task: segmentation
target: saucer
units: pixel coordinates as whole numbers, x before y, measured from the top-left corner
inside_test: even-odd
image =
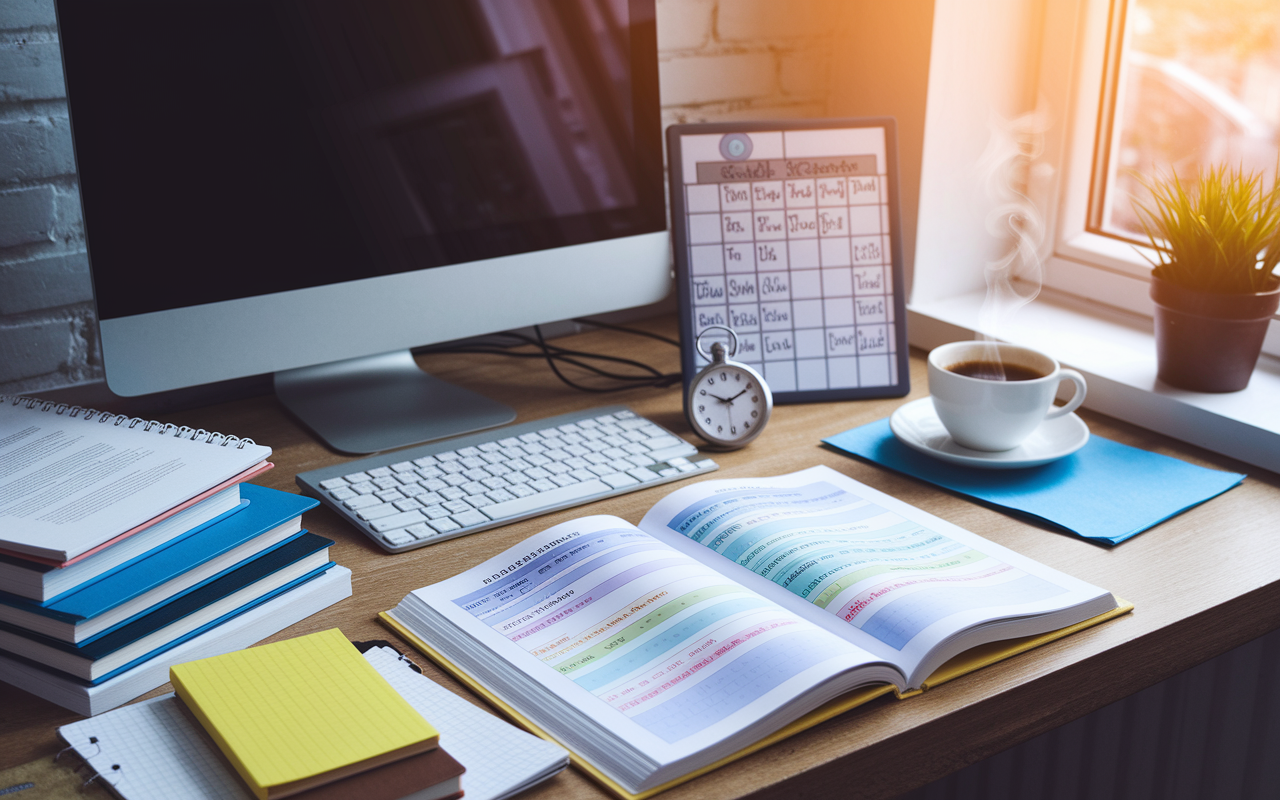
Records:
[[[937,416],[931,398],[926,397],[898,408],[890,418],[890,428],[898,440],[910,448],[946,462],[985,469],[1009,469],[1039,466],[1074,453],[1086,444],[1090,435],[1087,425],[1074,413],[1043,422],[1020,446],[1007,451],[989,452],[963,447],[954,441]]]

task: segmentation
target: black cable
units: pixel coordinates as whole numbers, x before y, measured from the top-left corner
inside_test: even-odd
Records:
[[[672,345],[678,348],[680,344],[678,341],[667,336],[635,328],[594,320],[587,318],[574,318],[572,321],[579,323],[616,331],[652,338]]]
[[[460,345],[429,348],[431,352],[466,354],[487,354],[521,358],[537,358],[546,360],[553,373],[565,384],[577,390],[598,393],[621,391],[638,387],[666,388],[681,381],[682,375],[678,373],[664,373],[648,364],[624,357],[573,350],[548,343],[543,336],[540,326],[533,326],[535,337],[512,331],[501,332],[490,335],[515,341],[509,346],[497,343],[474,342]],[[603,378],[623,382],[622,386],[594,387],[574,382],[560,370],[559,364],[570,365]],[[583,324],[656,339],[678,347],[679,343],[669,337],[629,327],[581,318],[572,320]],[[644,371],[646,375],[623,374],[584,362],[583,359],[607,362]],[[537,352],[512,351],[511,346],[524,346],[536,347]]]

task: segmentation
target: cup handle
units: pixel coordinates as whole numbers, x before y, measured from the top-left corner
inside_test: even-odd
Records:
[[[1071,380],[1075,386],[1075,392],[1068,402],[1061,407],[1051,405],[1045,418],[1047,420],[1063,416],[1076,410],[1082,403],[1086,395],[1086,384],[1083,376],[1078,372],[1072,369],[1062,368],[1059,372],[1060,380]]]

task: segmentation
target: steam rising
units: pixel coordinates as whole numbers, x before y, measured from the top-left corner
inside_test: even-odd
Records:
[[[1016,311],[1037,297],[1043,283],[1045,228],[1043,219],[1029,196],[1031,184],[1051,169],[1047,164],[1037,163],[1044,150],[1044,137],[1049,125],[1047,112],[1042,102],[1037,110],[1008,121],[995,115],[989,123],[990,140],[976,168],[987,197],[994,203],[985,220],[988,233],[1008,243],[1008,251],[1002,258],[988,264],[985,270],[987,292],[979,317],[979,338],[988,342],[1001,337],[1003,325]],[[989,354],[990,360],[999,361],[993,346]]]

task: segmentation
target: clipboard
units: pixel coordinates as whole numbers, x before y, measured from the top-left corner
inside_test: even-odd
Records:
[[[685,387],[708,361],[693,346],[700,332],[713,326],[727,326],[736,332],[740,346],[735,358],[762,372],[778,404],[907,395],[909,379],[895,121],[891,118],[677,124],[667,128],[673,237],[681,331],[682,365]]]

